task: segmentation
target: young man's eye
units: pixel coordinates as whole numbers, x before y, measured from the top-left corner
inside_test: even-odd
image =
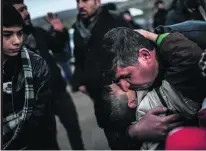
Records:
[[[23,35],[23,31],[21,31],[17,33],[18,37],[21,37]]]
[[[7,38],[11,37],[11,34],[3,34],[3,36]]]

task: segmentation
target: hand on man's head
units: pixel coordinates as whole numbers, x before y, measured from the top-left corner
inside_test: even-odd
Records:
[[[137,32],[142,35],[147,39],[153,41],[151,42],[156,42],[156,41],[158,37],[158,35],[154,33],[141,29],[136,29],[133,31]]]

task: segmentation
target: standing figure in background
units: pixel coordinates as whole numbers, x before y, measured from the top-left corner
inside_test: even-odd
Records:
[[[62,23],[59,18],[58,18],[51,13],[48,17],[48,21],[54,29],[53,36],[51,36],[48,32],[43,29],[39,27],[34,27],[31,22],[30,15],[25,4],[24,5],[24,0],[8,0],[5,2],[12,4],[21,15],[24,21],[25,25],[24,36],[25,34],[25,46],[38,53],[42,57],[44,58],[48,65],[51,73],[51,77],[49,81],[49,87],[52,92],[50,98],[52,101],[52,107],[55,113],[59,118],[61,122],[64,126],[67,132],[68,138],[69,138],[72,149],[84,149],[83,142],[81,136],[81,132],[78,120],[78,116],[72,99],[70,95],[66,90],[66,83],[61,74],[60,70],[52,56],[49,52],[50,50],[54,53],[59,53],[63,51],[68,41],[68,32]]]
[[[205,10],[206,12],[206,6],[204,0],[173,0],[173,1],[170,8],[169,9],[166,21],[166,25],[170,25],[183,22],[189,20],[206,20],[206,15]]]
[[[94,108],[97,121],[99,127],[106,129],[106,124],[108,123],[107,119],[104,119],[102,115],[102,110],[101,91],[103,83],[103,78],[100,67],[101,56],[105,52],[101,50],[101,45],[102,39],[105,33],[111,29],[116,27],[123,26],[129,27],[128,26],[127,22],[119,15],[110,12],[107,7],[100,7],[101,0],[77,0],[77,4],[78,12],[77,20],[73,27],[74,27],[74,42],[75,70],[71,82],[73,91],[80,91],[87,94],[91,97],[94,102]],[[104,82],[112,83],[112,79],[108,78]],[[107,64],[107,60],[104,60],[104,63]]]
[[[154,30],[157,26],[161,25],[165,25],[167,14],[167,10],[165,8],[164,2],[161,0],[157,0],[155,3],[155,13],[153,19],[153,26]]]
[[[55,150],[59,148],[55,142],[55,120],[51,105],[51,101],[49,97],[50,93],[48,83],[50,76],[48,67],[45,60],[37,54],[31,51],[25,47],[23,40],[24,39],[23,30],[24,22],[21,16],[18,12],[13,6],[8,4],[3,4],[3,35],[2,33],[3,46],[2,52],[3,58],[3,76],[2,74],[3,82],[2,80],[3,89],[2,96],[3,94],[2,107],[3,111],[2,112],[3,116],[2,121],[2,149],[7,150],[21,150],[25,149],[30,150]]]

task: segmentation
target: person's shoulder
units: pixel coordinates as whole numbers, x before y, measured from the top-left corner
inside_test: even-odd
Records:
[[[31,64],[33,71],[34,75],[35,73],[39,73],[38,74],[43,72],[46,73],[48,72],[48,67],[46,62],[41,56],[36,53],[32,51],[27,48],[26,48],[28,52],[30,58]]]
[[[43,59],[40,55],[34,52],[28,48],[26,48],[28,52],[30,58],[32,62],[34,61],[38,61]]]

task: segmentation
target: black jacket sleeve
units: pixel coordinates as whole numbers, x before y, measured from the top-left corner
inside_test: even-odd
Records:
[[[53,53],[58,53],[63,52],[65,47],[66,47],[66,43],[70,42],[69,41],[69,36],[68,32],[66,28],[64,28],[63,31],[59,32],[60,31],[56,31],[54,30],[50,33],[46,31],[44,31],[45,33],[45,37],[47,44],[49,47],[49,49],[51,49]]]
[[[35,149],[48,149],[48,148],[51,144],[46,143],[51,141],[51,139],[55,137],[55,124],[54,113],[52,109],[52,103],[50,95],[51,94],[48,85],[48,81],[50,77],[49,69],[48,68],[46,63],[44,59],[40,57],[34,57],[32,62],[33,70],[33,79],[35,94],[35,102],[36,102],[33,107],[32,114],[31,116],[28,124],[32,126],[28,126],[29,128],[29,141],[28,148]]]

